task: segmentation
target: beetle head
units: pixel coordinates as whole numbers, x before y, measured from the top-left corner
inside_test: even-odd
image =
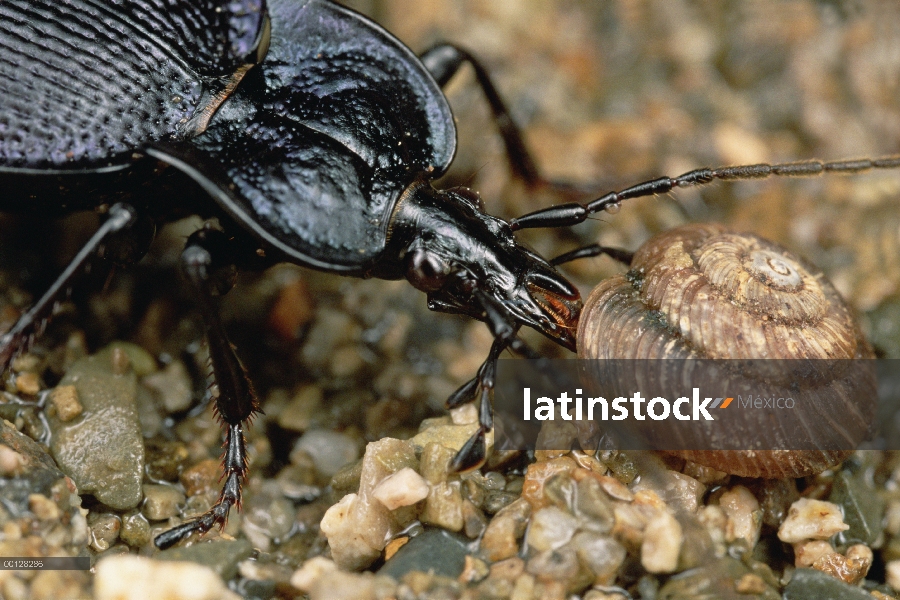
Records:
[[[540,256],[516,242],[512,231],[506,222],[484,213],[478,194],[462,188],[437,191],[426,183],[409,189],[396,209],[391,232],[392,242],[401,244],[400,256],[405,270],[403,274],[414,286],[428,294],[429,309],[466,314],[485,321],[485,310],[493,309],[503,314],[507,322],[532,327],[565,347],[573,349],[581,302],[578,290]]]

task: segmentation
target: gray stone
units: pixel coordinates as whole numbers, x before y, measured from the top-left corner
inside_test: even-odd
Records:
[[[428,529],[410,540],[391,557],[378,572],[379,575],[386,575],[400,581],[408,572],[418,571],[457,579],[464,569],[466,556],[469,552],[467,538],[438,529]]]
[[[705,566],[683,572],[671,577],[659,591],[657,596],[658,600],[695,600],[699,598],[714,598],[718,600],[779,600],[780,596],[773,586],[771,572],[763,573],[755,572],[743,563],[733,558],[726,557],[709,563]],[[760,593],[741,593],[736,590],[739,580],[748,575],[759,575],[763,582],[764,591]],[[836,600],[828,594],[817,596],[814,600]]]
[[[841,534],[841,538],[849,542],[860,542],[870,546],[876,541],[882,530],[881,526],[885,508],[883,501],[873,486],[862,473],[855,475],[844,469],[835,477],[829,501],[836,504],[842,508],[844,522],[849,525],[849,529]]]
[[[141,501],[144,460],[144,448],[136,401],[137,379],[130,367],[117,375],[116,370],[123,370],[112,359],[116,352],[105,352],[75,361],[59,385],[75,385],[84,411],[79,417],[64,423],[54,417],[48,418],[52,433],[51,452],[62,471],[72,478],[81,493],[93,494],[99,501],[112,508],[122,510],[135,507]]]
[[[195,563],[209,567],[226,581],[235,577],[238,571],[238,566],[240,562],[250,557],[253,552],[253,546],[248,540],[239,540],[233,541],[216,541],[196,543],[188,547],[178,547],[160,552],[154,556],[155,559],[165,561],[185,561]]]
[[[291,461],[296,463],[298,458],[294,455],[300,452],[305,452],[312,460],[317,470],[327,477],[331,477],[340,471],[342,467],[357,460],[359,456],[359,449],[355,441],[342,433],[326,430],[313,429],[308,431],[298,439],[291,453]]]
[[[847,584],[835,578],[830,575],[814,569],[797,569],[794,573],[791,580],[784,590],[783,600],[872,600],[872,596],[866,591],[858,587]]]

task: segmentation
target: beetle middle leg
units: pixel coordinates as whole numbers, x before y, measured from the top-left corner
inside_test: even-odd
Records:
[[[207,226],[196,232],[189,238],[181,259],[184,272],[194,292],[204,323],[211,363],[218,393],[215,399],[215,409],[226,427],[223,466],[225,482],[218,500],[207,512],[195,519],[161,534],[155,538],[155,545],[164,550],[195,533],[205,533],[215,526],[224,526],[232,505],[240,508],[242,484],[247,472],[247,457],[243,426],[260,408],[253,387],[226,334],[219,313],[218,298],[232,287],[236,271],[235,265],[228,258],[232,253],[231,242],[224,232]]]
[[[124,203],[117,203],[108,210],[108,217],[76,255],[66,268],[35,304],[24,314],[20,317],[11,329],[0,337],[0,372],[6,367],[16,353],[30,344],[35,335],[39,333],[46,322],[52,315],[56,305],[61,296],[65,295],[90,259],[100,251],[115,235],[132,227],[137,220],[137,214],[134,208]]]

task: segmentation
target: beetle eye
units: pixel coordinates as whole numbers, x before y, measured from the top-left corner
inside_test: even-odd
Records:
[[[442,287],[449,271],[449,264],[437,256],[420,249],[416,249],[410,254],[409,258],[407,278],[413,286],[422,291],[429,292],[438,290]]]

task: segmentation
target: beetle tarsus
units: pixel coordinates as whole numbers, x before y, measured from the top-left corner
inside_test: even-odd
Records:
[[[482,466],[485,462],[487,458],[486,435],[486,431],[483,427],[479,427],[473,435],[463,446],[455,456],[450,465],[450,472],[455,473],[464,473],[472,471]]]

